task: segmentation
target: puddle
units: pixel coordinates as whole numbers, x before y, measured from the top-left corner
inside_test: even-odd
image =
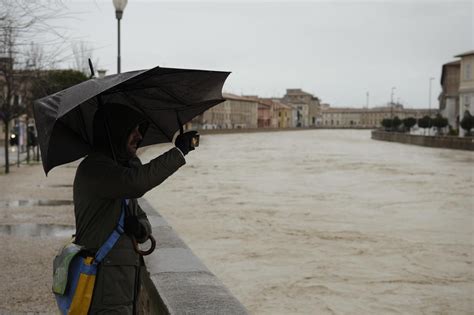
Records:
[[[27,224],[4,225],[0,225],[0,235],[5,235],[21,237],[69,237],[75,233],[75,227],[68,225],[45,224],[25,223]]]
[[[43,184],[39,184],[35,186],[39,188],[73,188],[73,185],[69,184],[55,184],[49,185]]]
[[[39,206],[66,206],[73,205],[73,201],[71,200],[13,200],[7,201],[3,200],[1,201],[0,202],[0,207],[18,207]]]

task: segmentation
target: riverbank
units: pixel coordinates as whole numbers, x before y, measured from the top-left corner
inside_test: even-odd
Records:
[[[333,126],[335,127],[325,126],[323,127],[303,127],[281,128],[246,128],[224,129],[200,129],[198,130],[200,134],[229,134],[242,133],[279,132],[304,131],[309,130],[371,130],[375,128],[371,127],[339,127]]]
[[[417,135],[395,132],[389,132],[378,130],[374,130],[371,134],[372,139],[407,144],[429,147],[450,149],[461,150],[474,151],[474,138],[470,137],[444,136],[433,136]]]

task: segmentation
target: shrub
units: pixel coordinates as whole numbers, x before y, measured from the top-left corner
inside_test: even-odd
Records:
[[[467,132],[467,135],[470,135],[470,131],[474,126],[474,119],[471,115],[469,111],[465,111],[464,115],[460,123],[461,127]]]
[[[403,119],[402,122],[406,130],[406,131],[410,131],[411,128],[416,124],[417,120],[413,117],[410,117]]]

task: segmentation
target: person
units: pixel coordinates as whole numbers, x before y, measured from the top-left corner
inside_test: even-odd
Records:
[[[139,243],[144,243],[152,232],[150,224],[144,211],[140,208],[137,199],[162,182],[185,164],[184,155],[194,149],[191,144],[192,132],[183,133],[176,138],[175,147],[143,165],[136,155],[136,151],[148,128],[148,122],[141,113],[127,106],[118,104],[106,104],[94,115],[93,126],[93,149],[77,168],[73,188],[73,194],[76,229],[75,243],[84,246],[87,252],[93,255],[117,226],[123,202],[127,202],[124,228],[125,232],[98,267],[95,286],[89,314],[136,314],[137,299],[140,286],[140,273],[144,265],[143,259],[134,249],[132,237]]]

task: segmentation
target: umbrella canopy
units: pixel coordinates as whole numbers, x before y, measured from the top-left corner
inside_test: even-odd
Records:
[[[222,88],[229,72],[167,68],[156,67],[148,70],[135,71],[91,79],[69,88],[35,101],[34,106],[34,114],[43,165],[46,175],[53,167],[76,160],[88,154],[92,148],[93,130],[93,120],[95,113],[101,104],[111,103],[127,105],[136,109],[144,114],[150,121],[150,126],[141,143],[141,147],[153,144],[172,141],[173,134],[184,124],[211,107],[223,102]]]

